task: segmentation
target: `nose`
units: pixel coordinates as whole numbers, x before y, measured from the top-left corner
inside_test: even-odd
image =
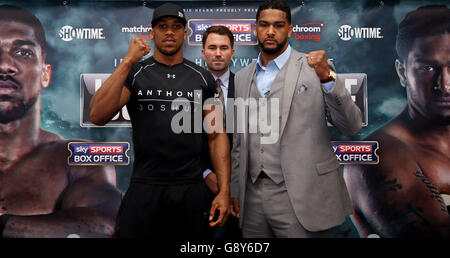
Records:
[[[440,90],[445,93],[450,93],[450,70],[449,66],[445,66],[441,71],[437,79],[437,83]]]
[[[167,26],[166,34],[174,35],[175,34],[174,30],[175,32],[175,30],[176,29],[171,26]]]
[[[8,53],[4,51],[0,51],[0,76],[4,76],[8,75],[13,76],[17,74],[18,70],[13,59]]]
[[[267,34],[270,35],[274,35],[274,26],[272,25],[270,25],[267,31]]]
[[[221,56],[221,52],[220,48],[217,48],[215,52],[216,57],[217,56]]]

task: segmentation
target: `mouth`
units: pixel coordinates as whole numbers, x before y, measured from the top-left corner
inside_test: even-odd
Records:
[[[444,96],[440,97],[437,97],[433,99],[433,101],[437,106],[446,107],[450,107],[450,96]]]
[[[277,43],[275,39],[266,39],[265,38],[264,43],[271,44],[276,44]]]
[[[15,83],[11,81],[0,81],[0,95],[10,95],[19,89],[18,85]]]
[[[165,43],[173,43],[177,42],[173,39],[166,39],[162,41]]]

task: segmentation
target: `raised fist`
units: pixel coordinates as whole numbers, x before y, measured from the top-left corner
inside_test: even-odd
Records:
[[[307,54],[306,56],[308,65],[312,67],[315,71],[321,81],[329,78],[330,69],[327,60],[326,53],[323,49],[318,51],[313,51]]]
[[[141,60],[143,56],[147,55],[150,51],[150,47],[148,43],[143,39],[133,37],[131,40],[128,51],[124,59],[126,59],[130,60],[132,64],[135,64]]]

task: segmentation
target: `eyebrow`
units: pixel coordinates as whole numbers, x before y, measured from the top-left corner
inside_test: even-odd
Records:
[[[287,22],[283,20],[275,21],[271,23],[269,21],[263,20],[258,20],[258,23],[274,24],[284,24]]]
[[[414,61],[418,63],[433,64],[438,64],[438,62],[434,60],[430,60],[423,58],[419,58]]]
[[[13,40],[13,45],[18,46],[30,45],[31,46],[36,46],[36,43],[30,40],[15,40],[14,42]]]

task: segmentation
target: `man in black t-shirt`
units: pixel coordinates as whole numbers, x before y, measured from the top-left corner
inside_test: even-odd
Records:
[[[144,40],[133,38],[128,51],[122,62],[96,93],[91,102],[91,119],[95,124],[104,125],[125,105],[127,105],[133,129],[133,140],[135,151],[135,160],[130,186],[122,202],[117,218],[115,234],[118,237],[161,237],[204,238],[208,236],[209,227],[220,226],[225,223],[229,215],[229,190],[230,168],[229,142],[225,131],[208,133],[208,141],[211,152],[211,156],[218,178],[220,192],[210,205],[207,200],[207,189],[202,177],[201,153],[202,147],[202,118],[215,110],[203,110],[204,99],[213,98],[215,91],[215,81],[209,73],[183,57],[182,45],[186,37],[184,10],[175,4],[167,3],[156,8],[153,15],[150,37],[154,42],[155,49],[152,57],[141,61],[142,57],[150,53],[150,47]],[[218,216],[217,220],[212,220],[217,211]]]

